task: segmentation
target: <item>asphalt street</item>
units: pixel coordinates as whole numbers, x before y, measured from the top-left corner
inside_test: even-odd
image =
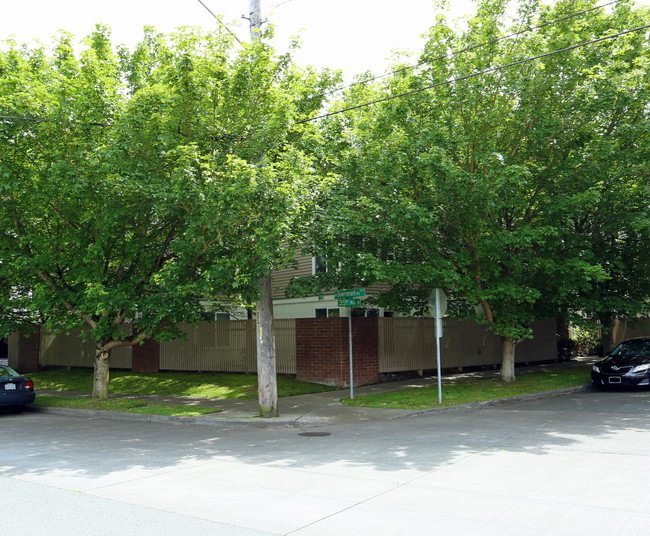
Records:
[[[0,413],[0,502],[3,511],[2,532],[12,536],[41,535],[199,535],[430,535],[640,535],[650,531],[650,392],[584,392],[550,398],[520,401],[496,406],[389,420],[381,419],[338,423],[309,428],[224,426],[220,427],[121,420],[36,412]]]

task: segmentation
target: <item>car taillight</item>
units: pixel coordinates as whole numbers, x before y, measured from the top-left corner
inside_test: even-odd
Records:
[[[25,388],[33,390],[34,388],[34,384],[32,380],[26,380],[25,383]]]

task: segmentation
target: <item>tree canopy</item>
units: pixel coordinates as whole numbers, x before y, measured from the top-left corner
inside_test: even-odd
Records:
[[[333,74],[297,70],[288,56],[280,57],[262,43],[234,50],[230,38],[219,33],[202,34],[188,29],[166,37],[150,29],[134,51],[112,49],[107,28],[98,27],[77,56],[70,36],[63,33],[50,56],[46,50],[12,46],[0,55],[0,179],[0,276],[12,286],[2,295],[5,305],[20,296],[23,311],[38,316],[50,330],[61,331],[84,324],[96,345],[94,397],[106,398],[110,351],[117,346],[138,344],[146,338],[167,339],[179,336],[178,321],[197,322],[203,311],[200,301],[205,298],[236,299],[255,298],[257,278],[291,259],[290,247],[299,237],[313,191],[317,191],[320,183],[308,159],[290,140],[297,137],[294,121],[320,104],[317,97]]]
[[[561,1],[552,6],[523,0],[514,13],[506,1],[486,0],[478,3],[477,14],[456,28],[442,14],[431,28],[418,70],[397,65],[393,75],[380,82],[355,84],[322,123],[323,143],[331,157],[321,163],[340,176],[315,238],[314,251],[342,265],[332,267],[321,284],[391,282],[395,286],[378,300],[412,313],[426,310],[431,289],[441,287],[451,296],[449,313],[478,319],[502,338],[502,378],[514,380],[514,345],[531,334],[530,323],[571,310],[574,314],[603,310],[635,313],[649,296],[633,279],[639,265],[631,259],[650,258],[648,247],[648,88],[648,12],[621,1],[608,11],[591,1]]]
[[[337,74],[296,68],[289,55],[279,56],[262,42],[236,47],[228,34],[185,29],[166,37],[149,28],[134,51],[112,47],[108,28],[99,26],[77,54],[71,35],[61,34],[52,51],[10,44],[0,55],[0,294],[0,329],[5,333],[21,322],[39,322],[58,332],[85,325],[96,346],[94,396],[106,398],[110,350],[119,346],[178,337],[177,322],[200,320],[203,298],[254,302],[260,295],[259,282],[273,270],[289,265],[298,246],[329,260],[331,270],[293,286],[297,293],[383,281],[392,285],[377,301],[411,314],[427,311],[431,290],[442,287],[450,297],[449,313],[485,322],[502,339],[503,379],[514,380],[514,344],[531,335],[531,324],[542,317],[596,315],[603,323],[647,312],[650,294],[647,272],[650,257],[649,122],[649,13],[626,0],[602,7],[592,0],[561,0],[550,6],[534,0],[480,0],[474,16],[457,25],[439,13],[417,67],[397,65],[391,76],[352,85],[337,103],[324,101]]]

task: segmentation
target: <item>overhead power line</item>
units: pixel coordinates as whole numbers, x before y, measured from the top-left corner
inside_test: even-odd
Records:
[[[198,1],[215,19],[215,20],[233,36],[237,42],[241,44],[242,43],[239,39],[221,19],[213,12],[209,9],[209,8],[202,0],[198,0]]]
[[[274,9],[283,5],[291,2],[295,0],[285,0],[283,1],[278,3],[269,9],[272,11]]]
[[[302,124],[322,119],[354,110],[418,93],[438,87],[466,80],[522,64],[535,60],[594,44],[613,39],[628,34],[650,28],[650,24],[627,30],[567,47],[502,65],[493,67],[467,75],[429,85],[424,87],[385,97],[332,112],[315,117],[298,121],[297,124]]]
[[[570,14],[561,18],[490,40],[454,51],[447,55],[443,55],[422,61],[415,64],[388,71],[382,74],[343,86],[322,94],[319,97],[331,95],[350,88],[369,83],[410,70],[419,68],[423,66],[468,52],[509,39],[523,35],[529,32],[533,31],[568,20],[621,2],[622,0],[614,0],[604,4],[599,5],[588,9]]]

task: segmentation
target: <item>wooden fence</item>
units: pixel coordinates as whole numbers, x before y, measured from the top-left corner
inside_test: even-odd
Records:
[[[194,328],[188,325],[180,326],[186,334],[186,339],[160,343],[160,370],[243,372],[256,373],[255,321],[250,320],[205,322]],[[419,318],[378,318],[378,361],[380,373],[416,370],[430,370],[436,368],[435,320]],[[443,323],[443,336],[441,340],[441,368],[454,368],[495,365],[500,363],[500,340],[485,327],[472,321],[446,318]],[[95,345],[90,341],[85,342],[78,331],[65,335],[54,335],[41,330],[40,365],[92,367]],[[555,321],[538,322],[534,327],[534,340],[521,342],[516,348],[516,362],[534,362],[556,359]],[[294,319],[275,319],[277,372],[287,374],[296,374],[296,325]],[[119,348],[111,353],[111,367],[131,369],[132,348]]]
[[[635,337],[650,336],[650,319],[646,318],[640,318],[635,321],[621,322],[623,321],[616,321],[613,331],[613,341],[615,345],[626,339]]]
[[[435,320],[426,318],[379,318],[379,373],[417,370],[437,369]],[[496,365],[501,363],[500,346],[500,338],[489,331],[487,327],[472,321],[445,317],[443,321],[443,335],[441,339],[441,368],[457,368]],[[534,339],[521,342],[516,347],[516,359],[517,363],[553,360],[557,355],[555,331],[555,321],[547,320],[533,325]]]
[[[187,335],[186,341],[181,339],[171,342],[160,343],[160,370],[167,370],[242,372],[257,372],[256,353],[255,320],[234,321],[203,322],[196,328],[182,324],[181,328]],[[276,364],[277,372],[285,374],[296,374],[295,319],[275,319],[274,324],[276,336]]]
[[[92,367],[95,354],[95,343],[89,338],[83,338],[82,329],[71,330],[70,334],[53,334],[44,329],[40,329],[40,351],[39,364],[44,365],[50,365],[80,367]],[[132,351],[130,347],[115,348],[111,353],[111,367],[118,368],[130,369]]]

